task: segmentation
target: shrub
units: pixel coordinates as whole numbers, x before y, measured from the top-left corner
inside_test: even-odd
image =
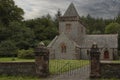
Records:
[[[5,41],[2,41],[0,44],[0,57],[13,57],[17,56],[17,48],[15,44],[13,44],[15,43],[9,40]]]
[[[18,50],[18,58],[27,59],[33,59],[34,57],[34,50],[32,49],[24,50],[23,48],[22,50]]]

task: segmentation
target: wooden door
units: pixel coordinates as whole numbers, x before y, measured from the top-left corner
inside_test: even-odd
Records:
[[[109,59],[109,53],[110,52],[106,51],[104,53],[104,59]]]

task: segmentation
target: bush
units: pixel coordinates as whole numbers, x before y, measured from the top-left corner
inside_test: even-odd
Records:
[[[18,50],[18,58],[27,59],[33,59],[35,57],[34,54],[34,50],[32,49],[24,50],[23,48],[22,50]]]
[[[15,43],[9,40],[5,41],[2,41],[0,44],[0,57],[16,57],[17,55],[17,48],[15,44],[13,44]]]

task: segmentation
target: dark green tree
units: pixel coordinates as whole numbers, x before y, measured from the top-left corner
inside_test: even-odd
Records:
[[[14,42],[10,40],[5,40],[7,41],[2,41],[0,44],[0,57],[13,57],[17,56],[17,49],[18,49],[14,43]]]
[[[8,28],[11,32],[11,36],[9,36],[9,39],[13,40],[16,45],[19,49],[27,49],[33,46],[34,46],[33,40],[34,42],[34,36],[35,38],[33,30],[27,27],[22,23],[18,22],[11,22]]]
[[[27,27],[31,28],[34,32],[35,34],[35,43],[39,43],[41,41],[45,41],[45,43],[47,39],[47,42],[51,41],[58,33],[58,31],[57,26],[56,26],[54,21],[49,14],[45,16],[43,16],[43,17],[32,20],[30,20],[24,21]]]
[[[4,25],[8,25],[10,22],[15,21],[21,21],[23,19],[24,11],[16,5],[15,4],[13,0],[0,0],[0,22]]]

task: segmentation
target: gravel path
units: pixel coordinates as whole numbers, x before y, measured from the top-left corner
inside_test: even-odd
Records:
[[[89,80],[89,74],[90,70],[89,69],[89,65],[86,66],[75,70],[69,71],[71,72],[66,72],[62,74],[54,76],[52,76],[49,78],[43,80]]]

